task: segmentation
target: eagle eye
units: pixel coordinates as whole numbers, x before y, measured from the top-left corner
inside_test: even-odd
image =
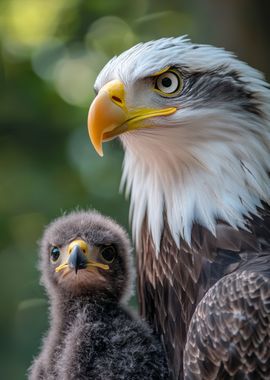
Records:
[[[114,260],[116,255],[116,251],[114,247],[115,246],[106,246],[101,250],[100,254],[103,260],[108,263],[112,263]]]
[[[177,94],[181,91],[182,87],[182,80],[177,72],[173,71],[168,71],[164,73],[163,73],[155,78],[155,89],[163,95],[168,96]]]
[[[51,250],[50,253],[51,262],[55,263],[58,259],[60,255],[60,251],[58,247],[54,246]]]

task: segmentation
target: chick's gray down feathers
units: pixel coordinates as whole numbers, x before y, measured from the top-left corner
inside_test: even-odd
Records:
[[[128,238],[123,229],[110,219],[106,218],[95,212],[75,212],[55,220],[46,230],[41,243],[40,269],[42,274],[42,282],[48,294],[50,305],[50,326],[49,331],[43,342],[40,354],[34,361],[29,371],[29,380],[87,380],[91,379],[100,380],[117,380],[168,379],[168,372],[165,357],[161,344],[147,325],[130,313],[123,304],[123,300],[127,299],[132,275],[130,246]],[[99,268],[93,273],[81,269],[68,280],[60,282],[60,272],[55,274],[55,267],[50,261],[50,250],[52,246],[63,247],[79,237],[93,248],[113,244],[117,253],[114,261],[109,270],[105,271]],[[83,272],[88,276],[97,276],[93,282],[89,282],[88,287],[79,279]]]

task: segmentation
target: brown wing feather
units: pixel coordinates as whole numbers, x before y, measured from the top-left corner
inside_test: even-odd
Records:
[[[270,379],[270,279],[259,273],[240,270],[223,278],[214,285],[200,302],[193,315],[188,332],[184,356],[185,379],[203,380],[226,379]],[[268,268],[270,265],[270,260],[268,256]]]
[[[150,322],[163,339],[167,353],[168,360],[173,380],[183,379],[183,352],[186,341],[186,336],[191,318],[196,306],[208,289],[224,276],[237,270],[243,262],[247,262],[256,255],[270,247],[270,214],[269,207],[265,205],[261,213],[261,218],[254,218],[247,221],[248,231],[236,230],[222,222],[218,222],[216,238],[205,228],[198,225],[193,225],[191,246],[181,240],[180,249],[178,249],[172,237],[165,216],[164,227],[159,255],[157,257],[151,236],[148,231],[146,217],[142,230],[142,242],[141,251],[137,252],[138,280],[138,292],[141,315]]]

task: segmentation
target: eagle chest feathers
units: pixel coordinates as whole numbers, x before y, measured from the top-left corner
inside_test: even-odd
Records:
[[[161,245],[159,256],[156,255],[156,250],[145,220],[142,230],[142,244],[137,256],[137,265],[139,274],[137,283],[140,303],[140,312],[154,327],[162,336],[168,355],[169,365],[173,370],[173,379],[183,378],[183,361],[178,358],[183,358],[183,353],[187,344],[187,336],[194,311],[207,291],[219,280],[230,277],[229,275],[239,271],[240,273],[247,268],[260,272],[264,271],[265,278],[269,278],[270,258],[270,244],[269,240],[270,226],[270,209],[265,204],[265,209],[261,213],[260,217],[254,217],[248,231],[239,231],[220,221],[217,225],[217,233],[215,237],[206,229],[197,224],[193,225],[191,245],[182,240],[178,249],[171,235],[166,219],[164,219],[164,228],[161,239]],[[265,325],[268,330],[267,337],[263,344],[269,344],[269,308],[266,312]],[[203,304],[205,318],[209,318],[209,313],[213,313]],[[270,288],[267,284],[266,298],[270,301]],[[220,299],[225,300],[224,294],[219,294]],[[255,275],[254,284],[259,280]],[[210,300],[211,305],[211,295],[207,295]],[[230,300],[230,294],[227,288],[228,294]],[[204,378],[199,375],[198,379]],[[240,299],[235,301],[243,302]]]
[[[264,346],[270,343],[270,281],[270,227],[269,214],[270,192],[270,90],[261,73],[235,58],[233,54],[208,45],[195,45],[185,38],[165,38],[137,45],[113,59],[103,68],[95,83],[96,97],[90,108],[88,122],[90,138],[98,153],[102,155],[102,142],[119,136],[125,151],[123,167],[122,186],[130,197],[130,216],[138,263],[138,289],[141,312],[162,336],[173,379],[247,379],[270,379],[270,354],[264,356]],[[238,341],[233,339],[230,331],[221,329],[226,319],[236,326],[239,321]],[[245,315],[251,315],[248,323],[252,323],[257,335],[254,341],[248,338]],[[218,335],[222,335],[222,347],[215,342]],[[245,345],[246,340],[250,343],[249,352]],[[232,298],[224,298],[229,291]],[[207,339],[202,332],[207,332]]]

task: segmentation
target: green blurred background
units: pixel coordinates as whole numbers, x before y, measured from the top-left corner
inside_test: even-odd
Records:
[[[270,34],[269,1],[233,0],[220,1],[216,0],[136,0],[129,2],[125,0],[0,0],[0,166],[1,170],[0,199],[0,379],[11,380],[25,379],[27,369],[40,344],[42,334],[47,328],[47,303],[39,282],[39,275],[36,268],[37,258],[37,242],[46,224],[65,210],[92,207],[112,216],[128,228],[128,203],[119,192],[119,185],[123,152],[117,141],[105,145],[105,155],[102,160],[96,155],[88,139],[86,124],[88,107],[93,98],[93,83],[97,74],[109,58],[138,42],[165,36],[187,34],[196,42],[215,44],[236,52],[239,57],[261,70],[270,78],[270,59],[269,38]]]

